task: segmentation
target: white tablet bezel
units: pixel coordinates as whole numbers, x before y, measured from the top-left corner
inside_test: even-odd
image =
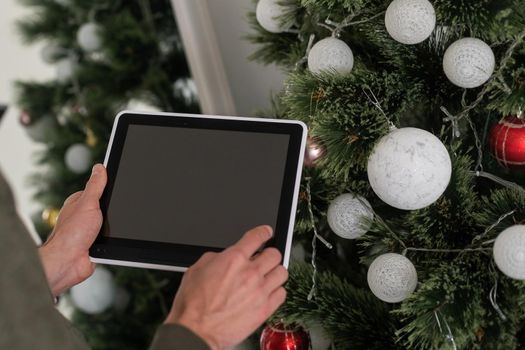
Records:
[[[122,116],[128,114],[147,116],[179,117],[219,119],[223,120],[265,122],[294,124],[299,125],[302,129],[301,145],[300,150],[302,156],[306,147],[307,131],[307,125],[300,121],[262,118],[242,117],[207,115],[201,115],[178,113],[154,112],[139,112],[126,110],[119,113],[115,118],[103,165],[107,167],[112,149],[116,131]],[[286,269],[289,263],[298,201],[304,157],[300,156],[298,160],[290,217],[283,259],[283,264]],[[91,261],[97,263],[122,266],[183,272],[187,270],[187,267],[183,267],[168,265],[120,260],[106,259],[94,257],[90,256]]]

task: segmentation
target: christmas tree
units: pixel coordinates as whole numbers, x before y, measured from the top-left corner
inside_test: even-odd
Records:
[[[524,170],[525,160],[525,118],[521,109],[525,101],[525,1],[516,0],[351,0],[260,0],[251,18],[255,32],[249,38],[259,46],[252,58],[264,63],[277,63],[289,73],[282,93],[275,98],[273,114],[277,117],[302,120],[310,126],[295,238],[307,249],[306,262],[292,262],[287,301],[274,319],[310,328],[313,341],[330,338],[338,349],[512,349],[524,347],[525,293],[525,212]],[[318,348],[325,350],[331,341]]]
[[[23,0],[35,15],[20,21],[19,28],[23,38],[29,43],[43,41],[42,60],[56,67],[56,78],[45,82],[18,82],[19,107],[24,111],[19,119],[34,140],[43,144],[43,150],[38,156],[38,163],[46,166],[31,181],[37,189],[36,197],[43,206],[42,218],[36,218],[35,223],[44,240],[55,224],[59,209],[67,196],[83,188],[93,163],[103,161],[113,122],[117,113],[131,104],[154,107],[158,110],[180,112],[198,112],[198,106],[193,85],[169,0],[135,0],[131,1],[85,0]],[[135,269],[98,267],[92,278],[74,289],[63,300],[72,300],[75,307],[72,319],[94,349],[146,349],[156,328],[168,312],[180,275]]]

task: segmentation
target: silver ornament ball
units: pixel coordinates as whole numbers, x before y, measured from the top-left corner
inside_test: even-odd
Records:
[[[375,146],[368,160],[367,172],[370,184],[375,193],[386,203],[395,208],[407,210],[414,210],[426,207],[435,202],[445,191],[450,181],[452,170],[451,160],[448,151],[440,140],[432,134],[422,129],[408,127],[394,130],[379,140]]]
[[[56,62],[64,51],[64,49],[57,44],[55,43],[49,43],[42,47],[42,48],[40,53],[42,61],[49,64]]]
[[[115,300],[116,292],[116,286],[112,275],[110,271],[103,267],[98,266],[92,276],[83,282],[71,288],[71,297],[74,304],[77,308],[88,314],[99,314],[112,306]]]
[[[317,42],[311,49],[308,55],[308,67],[311,72],[315,74],[318,74],[322,72],[334,72],[338,74],[345,75],[350,73],[354,64],[354,58],[351,48],[343,41],[333,37],[328,37]]]
[[[371,221],[373,218],[373,213],[369,202],[361,196],[350,193],[346,193],[335,198],[331,203],[327,212],[327,218],[330,228],[339,236],[346,239],[354,239],[359,237],[366,233],[370,228]]]
[[[495,241],[493,251],[494,260],[498,268],[506,275],[511,278],[518,280],[525,280],[525,225],[515,225],[506,229],[499,234]]]
[[[431,3],[427,0],[394,0],[387,9],[385,16],[385,25],[388,32],[392,38],[401,43],[406,44],[416,44],[425,40],[430,36],[434,29],[436,24],[436,18],[435,11]]]
[[[57,121],[53,117],[49,116],[43,116],[35,122],[31,124],[27,125],[25,129],[29,137],[34,141],[38,143],[43,143],[51,139],[57,126]]]
[[[101,34],[102,30],[99,24],[91,22],[82,25],[79,29],[77,33],[77,41],[79,45],[84,51],[89,52],[94,52],[100,50],[102,47],[102,41]]]
[[[486,43],[479,39],[475,38],[463,38],[455,42],[448,47],[444,55],[443,62],[443,69],[448,79],[454,84],[463,88],[475,88],[481,86],[492,76],[495,66],[495,57],[493,51]]]
[[[280,4],[281,0],[260,0],[257,5],[256,10],[256,18],[259,24],[267,31],[273,33],[279,33],[284,32],[291,28],[293,24],[292,22],[283,22],[282,15],[287,11],[287,7]]]
[[[72,79],[72,78],[76,73],[78,68],[78,64],[75,59],[67,57],[69,58],[64,58],[59,60],[56,65],[56,77],[59,82],[65,83]]]
[[[379,299],[388,303],[397,303],[404,300],[413,293],[417,285],[417,273],[413,264],[409,259],[402,255],[393,253],[388,253],[378,256],[372,263],[369,268],[367,276],[368,284],[373,294]]]
[[[75,173],[80,174],[84,173],[91,167],[92,163],[92,154],[90,149],[86,145],[81,143],[76,143],[78,144],[74,144],[68,148],[65,154],[65,163],[69,170]]]

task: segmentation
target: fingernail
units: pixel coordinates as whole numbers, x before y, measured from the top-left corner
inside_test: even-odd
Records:
[[[265,226],[268,236],[270,239],[273,235],[273,228],[270,226]]]
[[[92,169],[92,171],[91,175],[95,175],[99,173],[100,171],[100,166],[99,168],[98,164],[95,164]]]

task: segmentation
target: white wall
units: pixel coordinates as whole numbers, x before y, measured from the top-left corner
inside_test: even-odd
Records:
[[[236,107],[237,115],[252,116],[257,109],[270,107],[270,91],[277,92],[281,90],[284,76],[274,65],[264,66],[258,63],[248,61],[247,57],[255,50],[254,46],[242,37],[251,32],[250,26],[247,21],[247,13],[256,7],[252,0],[205,0],[208,4],[210,13],[222,55],[225,68]]]
[[[32,187],[27,184],[29,174],[35,171],[33,156],[38,146],[28,138],[23,127],[17,122],[20,112],[14,105],[14,97],[13,82],[18,79],[27,80],[39,80],[50,76],[54,73],[51,67],[44,65],[39,57],[40,46],[25,46],[16,32],[15,23],[16,19],[27,15],[26,9],[22,8],[18,0],[0,0],[0,43],[2,50],[0,57],[0,102],[11,106],[0,122],[0,169],[12,187],[17,201],[19,211],[25,223],[31,228],[30,215],[39,208],[32,199]]]

